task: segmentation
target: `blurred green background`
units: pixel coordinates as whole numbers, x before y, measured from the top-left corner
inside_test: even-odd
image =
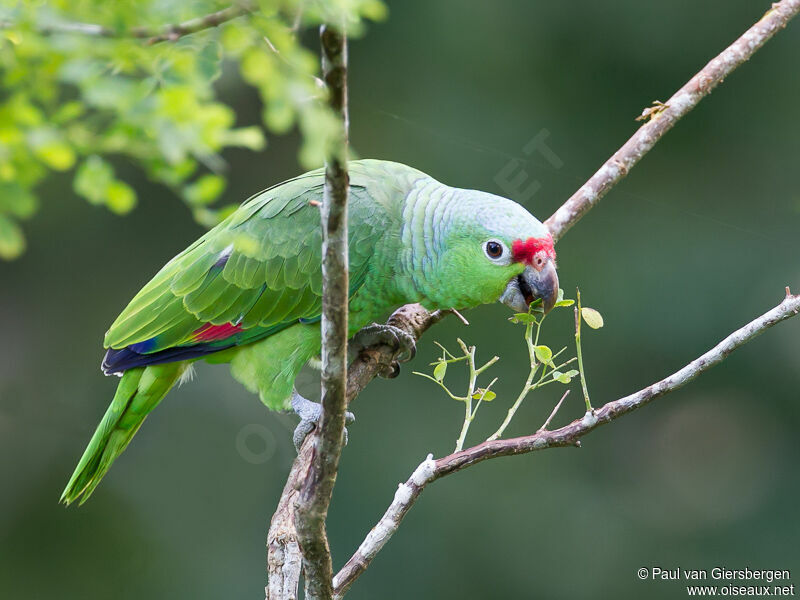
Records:
[[[180,202],[121,163],[117,168],[139,192],[140,207],[124,219],[74,197],[67,175],[51,178],[42,190],[43,212],[26,227],[30,248],[20,260],[0,264],[0,583],[7,598],[258,598],[264,593],[266,529],[293,456],[291,417],[271,414],[220,367],[200,366],[197,379],[170,394],[85,507],[66,509],[56,503],[60,492],[111,397],[117,380],[100,376],[102,334],[127,301],[163,263],[202,233]],[[581,450],[559,449],[486,463],[436,483],[426,491],[397,534],[351,591],[351,598],[680,598],[686,595],[680,582],[641,582],[638,567],[691,568],[800,568],[797,464],[800,459],[800,321],[790,321],[768,332],[692,385],[587,437]],[[545,219],[636,129],[633,118],[655,99],[663,100],[762,15],[769,4],[750,0],[555,3],[503,0],[490,3],[390,1],[390,17],[351,45],[351,141],[360,156],[404,161],[450,184],[523,198],[533,214]],[[785,284],[800,290],[800,120],[800,21],[781,33],[685,119],[558,246],[561,280],[570,297],[579,284],[586,302],[605,314],[606,328],[585,335],[584,352],[590,390],[597,404],[625,395],[675,370],[781,299]],[[394,381],[377,381],[358,399],[328,524],[336,566],[342,565],[386,508],[397,486],[428,453],[449,453],[461,423],[462,409],[429,382],[410,374],[435,356],[434,339],[454,348],[457,335],[478,346],[479,358],[500,353],[498,399],[481,410],[470,440],[495,429],[526,374],[524,344],[500,305],[469,311],[469,328],[450,318],[421,340],[419,357]],[[230,151],[229,203],[296,174],[297,137],[272,138],[265,152]],[[243,125],[259,123],[259,98],[231,70],[217,83]],[[514,436],[537,429],[559,395],[552,386],[527,402],[510,428]],[[497,185],[497,175],[512,158],[542,188],[533,196]],[[546,340],[553,346],[570,343],[571,314],[564,310],[546,323]],[[561,169],[522,147],[544,128]],[[577,389],[560,412],[560,424],[583,413]]]

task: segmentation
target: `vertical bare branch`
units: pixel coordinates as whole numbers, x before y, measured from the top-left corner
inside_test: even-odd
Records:
[[[305,476],[309,472],[314,454],[314,437],[308,435],[294,462],[277,508],[272,518],[268,536],[268,565],[269,584],[266,590],[266,600],[296,600],[300,571],[296,563],[301,559],[294,508]],[[362,392],[369,382],[390,365],[396,352],[395,348],[382,344],[365,349],[349,366],[347,376],[347,399],[349,403]],[[389,319],[388,323],[403,330],[417,340],[431,326],[449,313],[438,311],[430,313],[417,303],[400,307]]]
[[[345,33],[324,25],[320,31],[323,78],[328,88],[330,108],[340,117],[340,134],[329,153],[326,163],[324,197],[322,208],[323,243],[322,252],[323,295],[321,328],[322,344],[322,399],[323,411],[320,426],[315,430],[311,464],[299,489],[295,514],[298,539],[302,550],[306,598],[311,600],[332,598],[333,571],[325,524],[344,439],[346,399],[349,280],[348,267],[347,201],[349,182],[347,167],[347,140],[348,122],[347,99],[347,43]]]
[[[648,120],[611,158],[545,222],[556,241],[560,238],[613,187],[617,184],[674,125],[738,67],[745,62],[776,33],[800,12],[800,0],[783,0],[772,5],[771,9],[761,19],[707,65],[682,87],[665,103],[656,102],[653,106],[645,110],[639,120]]]

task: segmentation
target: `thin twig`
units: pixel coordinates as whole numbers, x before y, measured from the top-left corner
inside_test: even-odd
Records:
[[[252,13],[256,7],[249,2],[239,2],[215,12],[179,23],[164,25],[156,28],[140,26],[125,30],[119,30],[99,24],[76,22],[54,22],[35,26],[36,31],[43,35],[62,33],[111,38],[130,38],[145,39],[148,45],[169,41],[175,41],[187,35],[218,26],[228,21]],[[12,20],[0,21],[0,29],[5,29],[17,26]]]
[[[469,326],[469,321],[457,310],[453,308],[449,309],[449,313],[450,312],[456,316],[464,325]]]
[[[335,149],[326,161],[324,193],[321,212],[323,233],[322,252],[322,274],[323,278],[321,334],[322,340],[322,415],[320,425],[313,433],[315,446],[310,468],[301,485],[295,512],[298,539],[302,550],[306,600],[331,599],[333,570],[325,523],[335,481],[344,440],[345,416],[347,404],[347,352],[349,295],[347,205],[349,182],[347,167],[347,143],[348,121],[347,98],[347,39],[343,31],[323,25],[320,30],[323,77],[329,91],[329,105],[339,118],[340,130]]]
[[[665,103],[648,113],[649,120],[577,191],[545,222],[556,242],[602,198],[611,188],[615,186],[672,127],[739,66],[745,62],[778,31],[786,26],[789,21],[800,12],[800,0],[783,0],[772,5],[771,9],[754,25],[724,51],[711,61]]]
[[[608,403],[561,428],[551,431],[544,428],[532,435],[504,440],[486,441],[476,446],[433,461],[428,457],[414,472],[411,478],[400,487],[392,504],[355,553],[333,579],[336,597],[341,597],[366,569],[374,557],[389,539],[428,483],[489,459],[512,455],[525,454],[548,448],[580,445],[580,438],[596,428],[636,409],[659,397],[676,390],[719,363],[735,350],[773,326],[800,313],[800,295],[791,295],[787,289],[787,295],[779,305],[732,333],[710,350],[675,373],[633,394]]]
[[[218,11],[177,24],[164,26],[161,30],[154,34],[146,28],[138,28],[133,30],[134,37],[147,38],[147,44],[151,45],[166,41],[175,41],[187,35],[218,26],[228,21],[251,13],[256,8],[249,2],[239,2]]]
[[[462,450],[472,419],[472,402],[475,390],[478,375],[475,365],[475,354],[476,348],[473,346],[467,347],[459,338],[458,342],[467,358],[467,364],[469,371],[469,379],[467,392],[463,399],[465,406],[465,415],[461,431],[456,441],[455,451]]]
[[[580,290],[576,288],[576,302],[574,308],[575,330],[575,338],[578,367],[582,391],[587,411],[593,411],[588,391],[582,357],[581,332],[582,311]]]
[[[529,357],[529,373],[523,386],[519,394],[510,408],[509,408],[503,421],[497,430],[487,439],[492,440],[499,439],[511,422],[521,404],[532,390],[533,386],[533,380],[539,368],[539,363],[536,358],[535,352],[535,348],[538,342],[541,324],[541,320],[536,323],[536,334],[535,341],[532,337],[532,333],[533,323],[526,324],[525,339]],[[542,366],[546,370],[546,364]]]
[[[560,409],[564,401],[569,394],[571,390],[567,389],[562,396],[546,420],[541,427],[537,431],[537,433],[548,430],[547,428]]]
[[[465,403],[465,414],[461,430],[456,442],[455,450],[456,452],[462,449],[471,424],[474,419],[479,408],[486,398],[491,388],[498,379],[494,378],[485,388],[477,388],[477,379],[481,374],[492,366],[499,360],[499,356],[494,356],[481,367],[475,367],[475,357],[476,347],[468,346],[459,338],[458,343],[462,352],[462,356],[455,356],[451,353],[441,343],[433,342],[443,350],[443,357],[430,365],[435,365],[434,376],[415,371],[412,373],[431,381],[440,387],[451,399]],[[455,395],[444,382],[444,373],[437,375],[437,370],[440,365],[454,364],[460,362],[465,362],[468,369],[468,385],[466,394],[462,396]],[[473,399],[478,400],[473,410]]]

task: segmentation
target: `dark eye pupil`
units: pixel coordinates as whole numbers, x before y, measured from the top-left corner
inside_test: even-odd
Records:
[[[487,243],[487,252],[490,257],[495,258],[499,257],[502,253],[502,246],[496,242],[491,241]]]

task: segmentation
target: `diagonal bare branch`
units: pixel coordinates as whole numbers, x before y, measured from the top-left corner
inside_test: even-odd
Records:
[[[787,287],[785,298],[780,304],[731,334],[707,352],[671,375],[635,393],[608,403],[561,428],[551,431],[543,429],[532,435],[509,439],[486,441],[474,447],[434,460],[430,454],[417,468],[409,479],[400,485],[390,506],[356,552],[333,579],[336,597],[341,597],[365,570],[376,555],[394,533],[427,484],[485,460],[504,456],[524,454],[548,448],[580,445],[580,439],[593,430],[643,406],[652,400],[678,389],[721,362],[732,352],[773,326],[800,313],[800,295],[792,295]]]
[[[674,125],[738,67],[745,62],[773,36],[800,12],[800,0],[783,0],[772,5],[771,9],[755,24],[693,77],[665,103],[658,102],[643,112],[640,120],[647,120],[627,142],[578,190],[545,222],[557,242],[560,238],[608,193]]]

